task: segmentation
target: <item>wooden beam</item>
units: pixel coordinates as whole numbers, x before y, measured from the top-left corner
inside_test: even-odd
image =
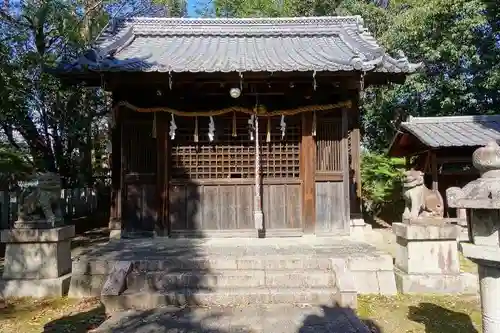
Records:
[[[339,182],[343,181],[344,177],[344,173],[341,171],[330,172],[326,172],[316,171],[315,177],[315,181],[321,181],[325,182],[328,181],[335,182]]]
[[[300,171],[302,182],[302,219],[304,227],[304,232],[309,234],[314,233],[316,218],[315,176],[316,162],[316,148],[315,139],[313,135],[313,115],[310,111],[302,114],[302,134],[300,152],[301,156],[300,161]]]
[[[472,153],[471,155],[461,156],[444,156],[440,157],[438,156],[437,155],[436,160],[438,164],[447,163],[472,163]]]

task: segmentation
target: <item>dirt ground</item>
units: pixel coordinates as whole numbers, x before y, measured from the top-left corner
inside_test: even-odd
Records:
[[[395,297],[369,296],[359,296],[357,313],[361,319],[367,320],[378,329],[373,332],[390,333],[476,333],[481,331],[479,303],[477,297],[453,296],[403,296],[399,295]],[[62,333],[66,332],[81,333],[88,332],[98,327],[106,318],[102,307],[97,299],[77,300],[63,299],[38,300],[24,299],[9,300],[0,311],[0,333],[20,332],[25,333],[45,332]],[[208,327],[204,332],[209,332]]]

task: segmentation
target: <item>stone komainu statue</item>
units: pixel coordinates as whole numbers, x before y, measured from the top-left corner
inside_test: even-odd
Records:
[[[433,217],[442,218],[444,214],[444,204],[443,199],[439,191],[429,190],[424,184],[424,176],[423,172],[411,169],[406,171],[405,170],[403,184],[403,196],[405,200],[405,209],[403,215],[403,220],[414,219],[420,217]]]
[[[29,221],[42,218],[36,215],[37,208],[41,208],[43,215],[45,221],[52,223],[62,220],[62,213],[60,209],[61,183],[61,179],[57,174],[49,172],[44,173],[37,173],[31,176],[26,187],[21,192],[21,198],[18,210],[18,222]]]

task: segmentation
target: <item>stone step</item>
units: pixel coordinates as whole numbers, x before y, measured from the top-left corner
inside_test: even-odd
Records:
[[[289,289],[250,288],[246,289],[240,288],[238,289],[230,289],[220,290],[216,292],[185,290],[177,290],[158,292],[133,292],[127,291],[119,296],[102,296],[101,301],[105,308],[107,314],[130,310],[147,310],[165,306],[243,306],[253,304],[286,304],[329,305],[338,304],[339,306],[356,308],[356,292],[340,292],[335,288],[315,289],[287,288]]]
[[[164,272],[184,270],[185,271],[207,271],[230,270],[320,270],[324,271],[333,269],[332,259],[325,257],[315,257],[295,255],[291,256],[243,256],[237,257],[233,256],[207,257],[170,257],[159,259],[127,260],[132,262],[132,271],[138,272],[147,271],[160,271]],[[72,269],[73,274],[84,275],[106,275],[110,273],[116,260],[101,260],[94,258],[89,259],[85,258],[76,258],[73,262]]]
[[[335,273],[332,271],[325,271],[315,270],[311,271],[297,270],[225,270],[214,272],[158,272],[131,272],[127,277],[127,289],[137,291],[151,291],[166,290],[190,288],[190,289],[213,290],[221,288],[259,288],[263,287],[274,288],[333,288],[336,286]]]

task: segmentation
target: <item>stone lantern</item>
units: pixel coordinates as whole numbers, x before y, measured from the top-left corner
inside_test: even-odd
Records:
[[[477,149],[473,154],[473,163],[480,173],[480,178],[471,182],[462,188],[449,188],[446,192],[449,207],[467,210],[468,223],[470,242],[461,242],[461,250],[464,256],[478,264],[482,310],[483,332],[494,333],[500,332],[500,146],[495,142],[491,142],[484,147]]]

